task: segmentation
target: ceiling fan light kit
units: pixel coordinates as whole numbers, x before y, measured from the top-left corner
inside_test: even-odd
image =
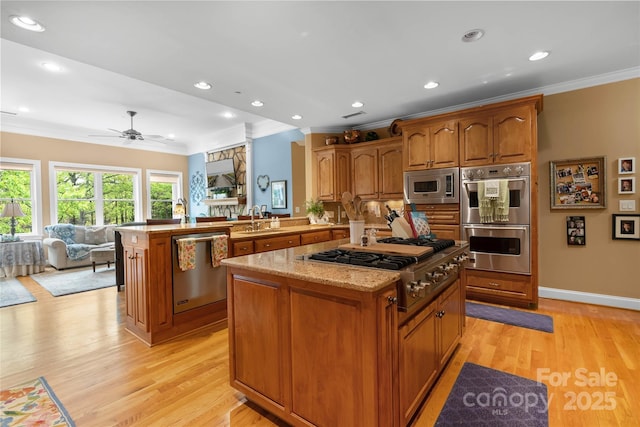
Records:
[[[158,135],[144,135],[139,132],[133,128],[133,119],[138,113],[134,111],[129,111],[125,112],[130,116],[130,121],[131,127],[127,130],[121,131],[114,129],[107,129],[120,134],[118,137],[126,140],[125,144],[130,143],[130,141],[144,141],[146,136],[148,140],[156,142],[165,143],[168,141],[172,141],[172,139],[166,139],[166,141],[162,141],[158,139],[165,137]],[[112,135],[91,135],[89,136],[104,137],[112,137]]]

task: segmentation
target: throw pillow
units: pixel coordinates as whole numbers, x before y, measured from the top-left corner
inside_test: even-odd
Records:
[[[85,230],[85,243],[92,245],[99,245],[107,242],[107,231],[106,227],[87,227]]]
[[[75,225],[71,224],[57,224],[50,226],[46,227],[46,230],[49,231],[49,236],[52,238],[57,238],[63,241],[68,245],[71,244],[75,244]]]

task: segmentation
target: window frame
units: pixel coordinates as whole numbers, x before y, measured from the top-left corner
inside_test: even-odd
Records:
[[[178,199],[183,197],[182,193],[183,183],[183,173],[180,171],[170,171],[164,170],[146,169],[146,218],[152,218],[151,184],[152,180],[155,182],[165,182],[173,184],[172,197],[172,212],[175,212],[175,205]],[[165,181],[155,180],[154,177],[163,177],[172,178]],[[175,218],[175,215],[171,216]]]
[[[27,166],[31,173],[31,183],[30,187],[32,224],[32,229],[31,233],[17,233],[17,235],[28,238],[41,238],[43,234],[43,214],[41,201],[42,197],[41,164],[41,160],[5,157],[0,157],[0,169],[4,168],[9,169],[18,169],[18,167],[11,167],[11,165],[22,166],[20,170]]]
[[[71,170],[95,173],[98,174],[94,183],[94,187],[100,192],[101,197],[95,199],[96,207],[96,225],[103,225],[104,220],[103,215],[98,215],[102,210],[104,201],[101,188],[102,178],[102,173],[120,173],[133,175],[134,221],[141,221],[142,215],[142,207],[143,201],[141,191],[142,185],[141,181],[142,177],[142,168],[137,168],[119,167],[79,163],[49,161],[50,203],[50,214],[51,222],[57,221],[58,198],[57,195],[57,172],[60,170]]]

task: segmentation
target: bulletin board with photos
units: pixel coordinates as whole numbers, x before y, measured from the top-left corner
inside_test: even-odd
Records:
[[[594,157],[592,158],[572,159],[550,162],[550,183],[551,209],[576,209],[580,208],[595,209],[606,207],[606,157]]]

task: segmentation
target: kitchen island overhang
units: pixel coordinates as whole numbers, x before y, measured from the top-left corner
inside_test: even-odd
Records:
[[[227,266],[230,384],[245,394],[248,399],[294,425],[331,425],[376,426],[407,425],[417,412],[428,392],[457,346],[464,326],[464,268],[455,279],[443,284],[418,311],[408,315],[399,311],[396,304],[401,276],[400,272],[340,264],[330,264],[304,259],[307,254],[336,248],[342,241],[336,241],[227,259],[222,262]],[[467,242],[456,242],[455,255],[464,253],[468,247]],[[409,371],[417,358],[424,361],[424,369]]]

